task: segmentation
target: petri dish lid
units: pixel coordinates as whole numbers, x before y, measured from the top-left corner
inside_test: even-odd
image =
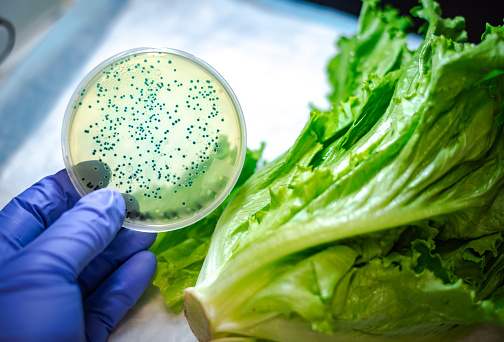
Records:
[[[229,195],[240,174],[246,154],[246,128],[240,105],[232,90],[223,78],[209,65],[196,57],[182,51],[165,48],[136,48],[118,54],[102,62],[87,75],[77,87],[67,106],[62,129],[62,148],[65,165],[71,181],[81,196],[103,187],[115,188],[122,193],[126,203],[126,217],[123,226],[135,230],[151,232],[161,232],[185,227],[201,219],[213,211]]]

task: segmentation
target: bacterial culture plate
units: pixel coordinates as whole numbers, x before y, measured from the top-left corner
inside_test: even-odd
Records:
[[[126,212],[125,227],[145,231],[164,231],[184,227],[204,217],[219,205],[231,191],[241,171],[246,151],[246,132],[242,113],[235,95],[222,77],[207,64],[193,56],[178,50],[141,48],[127,51],[115,56],[96,67],[78,86],[68,106],[63,127],[63,152],[67,170],[76,189],[82,195],[104,187],[112,187],[121,192],[126,202]]]

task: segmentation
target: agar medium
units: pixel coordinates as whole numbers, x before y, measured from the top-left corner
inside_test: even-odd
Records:
[[[142,231],[158,232],[182,228],[195,222],[209,214],[227,197],[239,177],[246,153],[246,129],[240,106],[232,90],[222,77],[206,63],[187,53],[171,49],[138,48],[121,53],[103,62],[90,72],[78,86],[67,107],[62,132],[64,161],[72,183],[81,196],[103,187],[115,188],[122,193],[126,203],[125,227]]]

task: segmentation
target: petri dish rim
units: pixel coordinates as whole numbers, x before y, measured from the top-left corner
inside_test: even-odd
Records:
[[[67,173],[74,187],[81,197],[88,194],[83,188],[77,178],[70,153],[69,142],[69,133],[74,118],[73,111],[73,107],[83,88],[102,70],[110,64],[120,59],[137,53],[160,52],[168,53],[174,55],[187,59],[198,65],[208,72],[217,79],[226,91],[232,102],[236,111],[237,116],[241,131],[240,133],[241,149],[234,178],[229,182],[226,187],[221,193],[208,207],[203,209],[194,216],[170,223],[160,224],[147,223],[143,224],[126,220],[123,223],[123,227],[134,230],[154,233],[174,230],[186,227],[204,218],[219,206],[231,192],[239,177],[244,164],[246,153],[246,141],[247,141],[245,121],[241,107],[235,94],[227,82],[214,68],[204,61],[197,57],[184,51],[170,48],[160,47],[138,47],[121,52],[110,57],[100,63],[89,72],[88,72],[75,89],[68,103],[64,116],[62,127],[61,141],[63,158]]]

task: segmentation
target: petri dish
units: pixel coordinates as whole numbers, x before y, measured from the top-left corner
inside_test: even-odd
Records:
[[[81,196],[104,187],[112,187],[121,192],[126,202],[126,215],[124,227],[147,232],[161,232],[185,227],[208,215],[229,195],[241,172],[246,152],[246,132],[244,119],[238,100],[225,80],[209,65],[196,57],[182,51],[164,48],[137,48],[120,53],[101,63],[87,75],[77,87],[67,107],[62,130],[62,147],[65,166],[73,184]]]

